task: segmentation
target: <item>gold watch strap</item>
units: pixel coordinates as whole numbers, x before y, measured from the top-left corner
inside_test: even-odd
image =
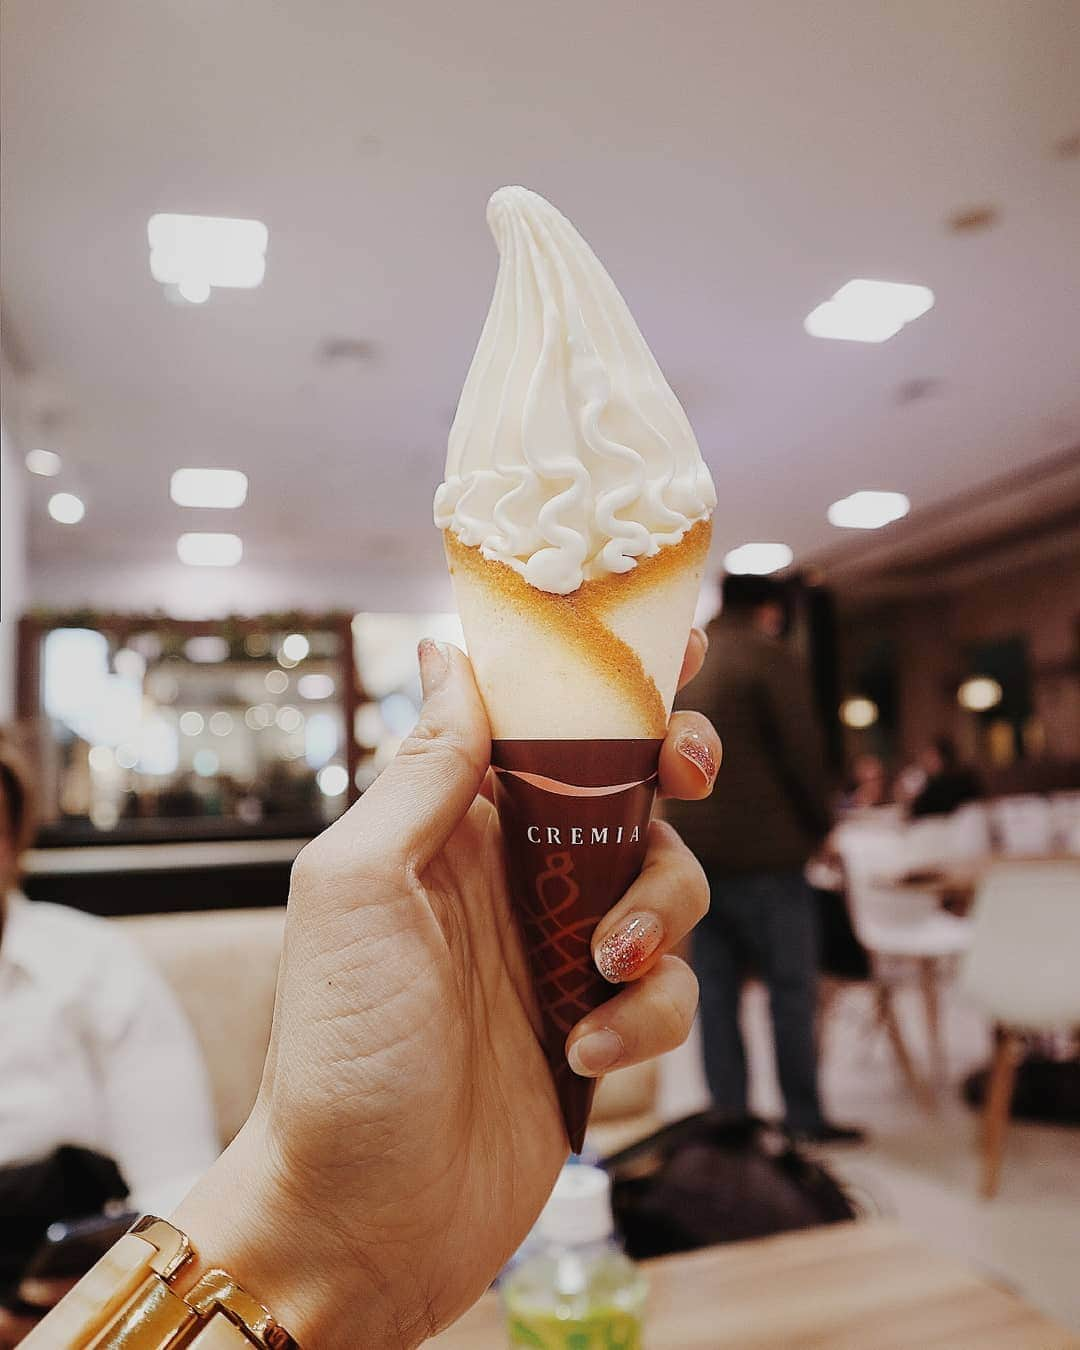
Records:
[[[270,1313],[222,1270],[207,1271],[181,1298],[169,1284],[193,1255],[188,1238],[165,1220],[145,1216],[113,1246],[21,1344],[25,1350],[188,1350],[244,1350],[253,1345],[268,1350],[300,1350],[295,1340],[275,1320]]]

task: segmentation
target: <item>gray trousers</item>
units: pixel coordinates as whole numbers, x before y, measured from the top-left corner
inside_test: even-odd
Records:
[[[747,1071],[745,1050],[739,1024],[739,997],[743,976],[751,972],[761,978],[768,988],[779,1079],[786,1110],[786,1125],[793,1130],[813,1130],[823,1122],[818,1094],[815,1027],[818,945],[818,918],[813,893],[800,872],[710,875],[711,909],[694,934],[694,963],[701,987],[701,1015],[707,1081],[716,1107],[735,1116],[747,1115]]]

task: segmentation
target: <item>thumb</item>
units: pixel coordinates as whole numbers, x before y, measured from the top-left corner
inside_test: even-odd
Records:
[[[479,791],[490,763],[490,730],[468,658],[455,646],[424,639],[418,651],[424,700],[417,725],[401,746],[396,756],[343,821],[355,812],[362,816],[365,833],[373,830],[390,858],[420,870],[443,847],[468,810]]]

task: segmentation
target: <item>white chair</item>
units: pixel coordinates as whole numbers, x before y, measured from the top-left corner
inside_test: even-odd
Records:
[[[916,871],[941,867],[950,860],[952,840],[949,816],[926,816],[913,821],[903,831],[902,840],[904,860],[904,871]]]
[[[1080,857],[1080,791],[1053,793],[1050,798],[1050,808],[1054,848],[1062,853]]]
[[[981,1192],[987,1199],[995,1194],[999,1183],[1003,1143],[1010,1112],[1016,1070],[1022,1056],[1024,1035],[1080,1028],[1080,860],[1059,862],[998,864],[984,879],[975,901],[973,943],[962,967],[961,982],[966,995],[995,1024],[996,1046],[986,1091],[981,1140],[982,1167]]]
[[[894,987],[913,971],[917,975],[922,991],[934,1083],[939,1084],[945,1080],[945,1056],[940,1020],[939,986],[949,963],[966,949],[970,940],[970,921],[944,911],[936,891],[896,884],[909,865],[911,850],[904,834],[839,826],[833,840],[843,860],[847,877],[849,906],[855,934],[871,956],[879,1013],[901,1066],[919,1100],[928,1105],[930,1096],[912,1064],[896,1019],[893,1003]]]
[[[949,818],[948,862],[964,862],[985,858],[993,852],[993,844],[990,815],[987,805],[981,802],[973,802],[958,808]]]
[[[965,805],[948,815],[923,817],[909,823],[903,833],[906,870],[913,871],[925,868],[947,867],[951,864],[984,858],[994,852],[989,814],[985,804],[976,802]]]
[[[1048,798],[1033,794],[1000,797],[992,805],[992,817],[1000,851],[1005,857],[1049,855],[1053,847],[1053,822]]]

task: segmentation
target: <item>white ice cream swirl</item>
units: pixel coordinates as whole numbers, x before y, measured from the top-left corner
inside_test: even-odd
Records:
[[[691,526],[709,515],[716,502],[715,489],[684,411],[663,376],[614,283],[575,228],[543,198],[521,187],[504,187],[491,196],[487,216],[501,256],[494,294],[450,432],[445,480],[435,495],[435,524],[452,530],[464,545],[479,547],[486,558],[508,564],[538,589],[559,594],[573,593],[585,579],[632,570],[637,560],[678,542]]]

